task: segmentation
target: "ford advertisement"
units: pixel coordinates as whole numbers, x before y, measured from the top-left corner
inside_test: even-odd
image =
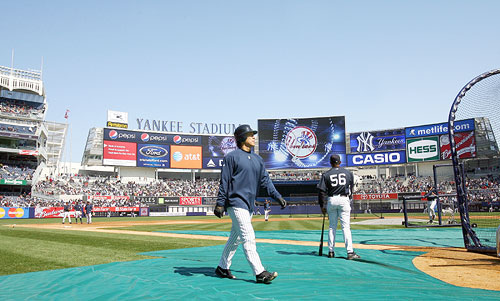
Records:
[[[138,144],[137,155],[137,166],[140,167],[166,168],[170,167],[169,158],[170,160],[170,145],[140,144]]]

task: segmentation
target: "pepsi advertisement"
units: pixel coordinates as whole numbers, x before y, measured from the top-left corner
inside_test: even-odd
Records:
[[[170,159],[170,145],[138,144],[137,149],[137,167],[167,168],[171,167],[170,166],[169,157]]]
[[[210,169],[220,169],[222,166],[223,159],[225,155],[237,149],[236,142],[234,136],[202,136],[203,154],[203,168]]]
[[[335,116],[331,117],[310,118],[298,119],[268,119],[258,120],[259,154],[263,159],[266,169],[286,169],[290,168],[297,169],[322,168],[327,168],[331,167],[329,160],[330,154],[338,154],[341,158],[342,166],[346,166],[345,120],[345,116]]]
[[[406,148],[405,129],[391,129],[393,130],[375,131],[369,131],[357,133],[350,133],[350,153],[358,153],[377,152],[382,151],[403,150]]]
[[[104,140],[108,140],[126,142],[143,143],[179,145],[194,145],[199,146],[202,144],[201,137],[196,135],[172,134],[166,134],[150,132],[133,131],[125,130],[114,129],[104,128]]]

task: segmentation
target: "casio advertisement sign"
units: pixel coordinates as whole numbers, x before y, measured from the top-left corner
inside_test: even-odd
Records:
[[[411,139],[407,139],[407,150],[408,162],[430,161],[439,160],[440,156],[439,137],[436,136],[432,137],[419,138]]]
[[[380,165],[397,164],[406,163],[406,151],[394,151],[392,152],[365,153],[363,154],[348,154],[347,157],[349,167],[361,166],[370,165]]]
[[[448,133],[448,123],[438,123],[440,124],[435,124],[419,126],[415,127],[409,127],[405,128],[406,138],[418,137],[431,136],[439,135]],[[474,123],[474,119],[463,120],[455,121],[455,132],[460,132],[473,131],[475,128]]]

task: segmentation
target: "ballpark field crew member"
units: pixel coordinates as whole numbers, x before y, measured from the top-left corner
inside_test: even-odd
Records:
[[[81,225],[82,223],[82,207],[78,201],[77,201],[74,207],[75,211],[75,220],[76,224],[78,222],[78,218],[80,218]]]
[[[89,202],[91,201],[87,201],[87,204],[85,206],[85,210],[87,222],[87,224],[91,224],[92,222],[92,213],[93,205]]]
[[[353,251],[352,238],[350,228],[350,214],[351,208],[350,204],[354,182],[354,178],[352,172],[340,166],[341,161],[340,156],[333,154],[330,158],[330,163],[332,168],[323,174],[317,187],[319,191],[319,204],[324,214],[328,213],[329,219],[329,230],[328,243],[329,251],[328,258],[334,258],[335,236],[339,217],[344,237],[345,244],[347,251],[347,259],[349,260],[361,258]]]
[[[437,191],[436,189],[435,189],[430,185],[427,186],[428,191],[427,192],[424,196],[424,198],[427,198],[427,206],[429,218],[429,223],[433,223],[433,221],[435,217],[435,208],[438,196]]]
[[[270,201],[266,199],[265,203],[264,204],[265,221],[268,221],[269,217],[269,214],[271,210],[270,203]]]
[[[224,158],[218,195],[214,213],[220,219],[226,210],[232,221],[232,228],[218,266],[214,272],[220,277],[232,279],[237,278],[230,273],[232,259],[239,245],[242,244],[246,258],[250,265],[256,278],[256,283],[269,283],[278,276],[278,272],[269,272],[265,270],[256,249],[255,233],[251,221],[254,210],[256,196],[259,191],[259,187],[265,188],[268,195],[280,203],[282,209],[286,207],[286,202],[275,188],[268,175],[261,157],[251,152],[251,148],[255,146],[255,135],[257,131],[252,130],[249,125],[240,125],[235,130],[234,135],[239,148],[227,154]]]
[[[62,224],[64,224],[66,219],[67,217],[68,219],[70,224],[72,223],[71,220],[70,214],[71,206],[69,203],[69,202],[66,201],[64,204],[63,209],[63,219]]]

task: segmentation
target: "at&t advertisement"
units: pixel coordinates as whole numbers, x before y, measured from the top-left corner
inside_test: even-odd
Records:
[[[335,116],[333,117],[295,119],[267,119],[258,121],[259,154],[264,160],[266,168],[271,169],[275,169],[298,168],[302,169],[311,168],[330,168],[329,158],[331,154],[339,154],[342,161],[342,166],[346,166],[345,123],[345,116]]]

